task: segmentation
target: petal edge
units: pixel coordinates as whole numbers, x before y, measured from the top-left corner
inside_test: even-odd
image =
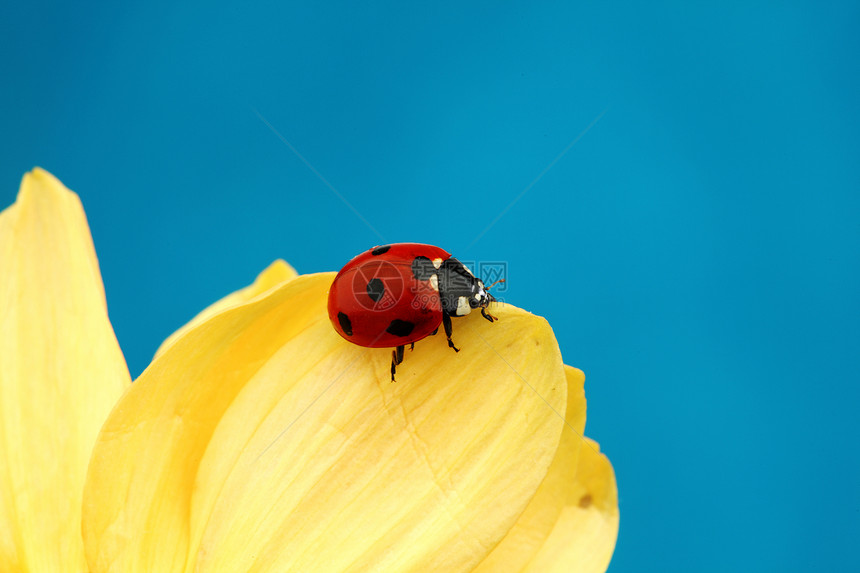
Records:
[[[98,430],[118,397],[130,383],[127,367],[108,318],[102,281],[89,229],[79,198],[48,172],[38,167],[24,176],[16,203],[0,213],[0,405],[0,465],[7,469],[0,473],[0,570],[53,570],[86,569],[80,532],[81,494],[88,461]]]

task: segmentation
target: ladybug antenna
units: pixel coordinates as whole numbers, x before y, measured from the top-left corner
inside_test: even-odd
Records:
[[[486,295],[487,297],[488,303],[499,302],[489,291],[492,287],[499,283],[504,283],[506,279],[502,278],[503,279],[499,279],[485,288]]]

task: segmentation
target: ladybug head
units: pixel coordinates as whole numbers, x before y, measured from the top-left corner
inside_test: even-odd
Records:
[[[496,300],[489,292],[488,290],[500,282],[504,282],[504,278],[495,282],[488,287],[485,287],[483,282],[479,279],[476,278],[472,296],[471,295],[469,302],[472,309],[483,308],[487,308],[491,302],[496,302]]]
[[[438,290],[442,305],[442,310],[450,316],[465,316],[473,309],[481,309],[481,314],[486,316],[486,308],[496,299],[486,291],[488,290],[480,279],[476,278],[468,268],[455,258],[451,257],[442,263],[437,273],[438,279]]]

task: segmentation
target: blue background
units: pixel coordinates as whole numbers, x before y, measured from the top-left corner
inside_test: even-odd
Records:
[[[247,283],[272,260],[282,256],[302,272],[338,270],[349,257],[374,244],[406,240],[439,244],[463,260],[507,262],[509,282],[504,299],[550,319],[566,361],[587,371],[588,433],[600,441],[618,473],[622,522],[611,571],[819,571],[858,568],[856,543],[860,536],[860,470],[856,445],[860,338],[860,10],[857,3],[729,2],[692,6],[687,3],[453,3],[431,7],[390,3],[265,3],[252,8],[212,1],[132,4],[6,3],[0,25],[0,199],[10,204],[25,170],[42,165],[80,194],[88,213],[105,280],[112,321],[134,376],[140,373],[163,338],[208,303]],[[319,178],[265,122],[307,159]]]

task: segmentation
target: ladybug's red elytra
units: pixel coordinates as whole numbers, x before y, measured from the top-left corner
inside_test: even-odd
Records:
[[[376,348],[393,347],[390,378],[394,381],[396,366],[403,361],[405,345],[410,344],[436,333],[441,322],[444,329],[449,347],[459,352],[451,339],[452,329],[451,317],[465,316],[473,309],[480,308],[482,316],[491,322],[497,319],[487,312],[488,305],[495,300],[484,285],[466,266],[439,247],[415,243],[399,243],[375,247],[357,256],[347,263],[334,279],[328,295],[328,313],[335,330],[345,339],[360,346]]]

